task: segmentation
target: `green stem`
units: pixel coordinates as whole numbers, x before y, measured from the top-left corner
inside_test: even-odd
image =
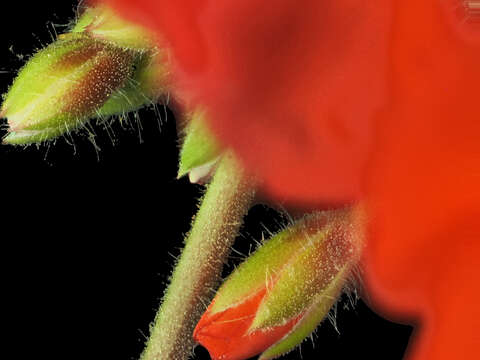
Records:
[[[225,154],[222,159],[208,188],[193,223],[192,228],[185,242],[185,247],[172,275],[170,284],[152,327],[147,345],[141,357],[142,360],[185,360],[191,355],[194,344],[192,334],[195,326],[205,309],[205,304],[209,303],[213,297],[212,289],[216,289],[219,283],[222,268],[230,251],[231,247],[246,214],[253,200],[254,192],[254,181],[246,176],[240,166],[231,154]]]

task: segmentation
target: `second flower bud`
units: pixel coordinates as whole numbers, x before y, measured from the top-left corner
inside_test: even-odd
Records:
[[[242,360],[260,353],[263,360],[275,358],[291,350],[311,334],[336,302],[359,256],[362,243],[362,228],[358,221],[358,213],[349,209],[342,209],[317,213],[306,217],[270,239],[233,272],[218,291],[216,296],[196,327],[194,334],[195,340],[206,347],[214,360]]]

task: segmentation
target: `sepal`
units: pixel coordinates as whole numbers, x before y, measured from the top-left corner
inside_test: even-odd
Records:
[[[188,122],[185,129],[185,134],[182,146],[180,152],[179,169],[177,177],[179,178],[188,174],[189,178],[192,183],[203,183],[208,181],[214,171],[222,152],[219,144],[205,122],[206,112],[200,109],[196,109],[186,115]]]

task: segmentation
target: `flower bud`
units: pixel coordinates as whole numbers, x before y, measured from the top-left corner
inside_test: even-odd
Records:
[[[0,116],[8,118],[9,132],[3,143],[16,144],[23,144],[51,139],[64,133],[78,128],[98,111],[115,91],[124,87],[133,71],[133,65],[139,56],[133,51],[114,46],[106,42],[96,40],[84,34],[75,34],[65,39],[59,40],[36,53],[21,70],[5,97],[0,112]]]
[[[313,332],[334,304],[340,294],[351,271],[358,258],[362,241],[359,229],[352,221],[352,211],[344,209],[310,215],[275,236],[265,243],[230,275],[218,291],[214,299],[199,322],[194,332],[194,339],[207,348],[212,358],[216,360],[242,360],[261,353],[260,359],[265,360],[275,358],[291,350]]]
[[[178,178],[188,174],[189,178],[192,183],[202,183],[208,180],[211,175],[214,171],[219,158],[221,154],[221,150],[214,135],[209,130],[205,121],[206,114],[203,110],[197,109],[187,115],[187,123],[185,130],[185,135],[182,147],[180,152],[180,156]]]

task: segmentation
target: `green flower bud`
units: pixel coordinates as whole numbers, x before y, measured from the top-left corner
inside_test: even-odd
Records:
[[[221,154],[221,149],[216,139],[209,129],[205,121],[206,114],[203,110],[197,109],[187,115],[188,124],[185,129],[185,135],[182,147],[180,153],[178,177],[179,178],[189,173],[190,182],[195,183],[204,182],[213,172],[216,165]]]
[[[96,40],[84,34],[75,34],[65,39],[59,40],[35,54],[21,70],[4,99],[0,112],[0,116],[8,119],[9,133],[4,139],[4,143],[13,144],[26,144],[50,139],[80,127],[102,107],[114,92],[126,86],[127,80],[132,76],[134,63],[138,60],[138,54],[132,51],[114,46],[106,42]]]

